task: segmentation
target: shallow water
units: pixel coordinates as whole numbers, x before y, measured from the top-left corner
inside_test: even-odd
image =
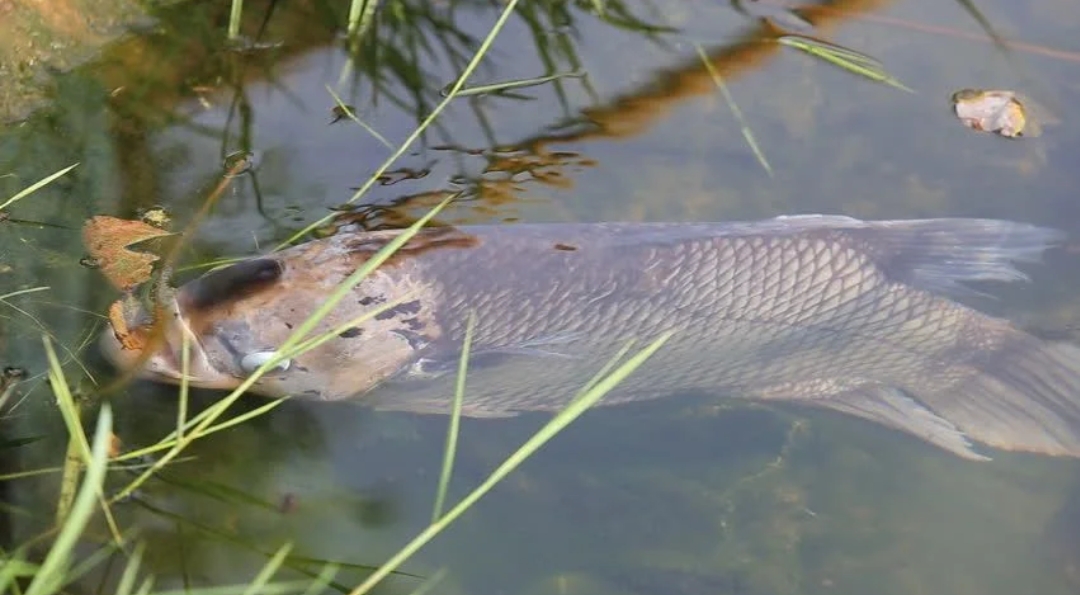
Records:
[[[540,18],[540,3],[524,2],[469,85],[537,76],[582,68],[588,75],[516,91],[531,98],[457,99],[429,135],[391,168],[400,174],[361,198],[375,224],[401,224],[449,191],[464,189],[470,198],[441,217],[447,222],[732,220],[808,211],[878,218],[952,216],[1001,217],[1060,227],[1079,238],[1080,127],[1068,112],[1080,98],[1080,15],[1067,0],[1021,4],[1000,0],[978,4],[996,30],[1026,45],[1000,54],[960,4],[920,1],[839,3],[807,12],[818,36],[877,58],[914,93],[874,83],[797,52],[761,41],[762,26],[721,2],[625,3],[634,18],[674,30],[649,36],[641,28],[602,21],[572,2],[560,18]],[[424,578],[445,567],[440,593],[1073,593],[1080,584],[1080,467],[1072,461],[1000,453],[992,463],[970,463],[886,429],[841,416],[688,397],[591,412],[556,439],[403,569]],[[309,1],[276,8],[259,39],[283,45],[240,54],[219,47],[224,32],[204,25],[228,7],[187,6],[165,9],[158,31],[125,41],[89,67],[60,78],[54,105],[0,139],[0,198],[76,161],[77,172],[10,208],[12,218],[65,226],[57,228],[7,221],[0,229],[0,295],[24,287],[50,287],[0,304],[0,363],[27,369],[26,394],[2,426],[5,437],[41,439],[3,452],[9,468],[32,469],[61,464],[67,440],[44,382],[40,326],[87,365],[86,373],[63,352],[68,374],[87,389],[112,378],[86,341],[104,325],[100,314],[116,296],[96,271],[81,268],[80,224],[93,213],[130,217],[140,208],[163,204],[183,226],[221,178],[223,157],[238,150],[258,155],[256,172],[236,178],[196,233],[186,263],[264,250],[347,200],[392,151],[354,122],[333,120],[328,84],[389,142],[400,143],[437,101],[473,49],[452,36],[441,39],[422,11],[448,19],[438,3],[386,3],[380,16],[379,51],[339,87],[347,60],[338,34],[340,8]],[[288,403],[266,416],[195,444],[190,455],[114,511],[124,528],[140,528],[149,545],[146,563],[161,588],[247,581],[281,543],[292,540],[295,566],[307,558],[377,566],[428,522],[440,466],[446,418],[374,413],[349,404]],[[1073,253],[1059,249],[1031,271],[1034,284],[994,288],[998,300],[978,305],[1040,332],[1069,335],[1076,322],[1080,279]],[[1059,113],[1038,139],[1011,141],[965,129],[948,111],[952,92],[972,86],[1021,90]],[[528,414],[519,418],[464,422],[450,501],[466,493],[547,418]],[[125,449],[154,442],[176,423],[175,389],[138,383],[112,396]],[[34,535],[52,520],[58,477],[53,475],[4,482],[15,507],[8,524],[17,542]],[[754,157],[731,111],[696,55],[696,43],[711,57],[775,173],[770,176]],[[497,7],[457,2],[453,26],[476,41],[497,18]],[[266,7],[252,3],[244,31],[255,36]],[[409,592],[421,581],[402,575],[386,591]],[[406,48],[419,35],[433,48],[413,59]],[[347,567],[338,580],[352,586],[365,571]],[[197,392],[194,404],[206,406],[218,395]],[[93,526],[91,538],[107,539],[103,526]],[[95,589],[105,570],[85,579]]]

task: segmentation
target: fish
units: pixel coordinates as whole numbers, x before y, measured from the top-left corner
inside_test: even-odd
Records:
[[[353,400],[381,410],[446,415],[452,408],[456,370],[471,315],[475,317],[462,416],[493,418],[561,409],[625,344],[673,333],[665,345],[599,403],[609,405],[690,393],[809,407],[843,413],[908,434],[961,457],[987,460],[986,448],[1069,457],[1080,457],[1080,346],[1045,340],[967,304],[991,283],[1030,280],[1019,265],[1033,265],[1066,237],[1061,231],[1020,222],[967,218],[867,221],[836,215],[790,215],[759,221],[716,223],[597,223],[427,227],[354,287],[313,332],[339,331],[331,340],[282,363],[252,384],[248,392],[269,396],[319,400]],[[104,332],[101,342],[105,355],[119,368],[159,382],[179,383],[178,348],[186,335],[191,346],[189,380],[192,386],[232,390],[275,354],[287,337],[352,273],[401,232],[342,229],[337,234],[238,262],[183,283],[169,300],[164,340],[147,354]],[[365,312],[378,313],[344,330],[340,329]]]

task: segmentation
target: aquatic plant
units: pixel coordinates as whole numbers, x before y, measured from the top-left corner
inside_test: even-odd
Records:
[[[307,336],[350,290],[395,253],[453,199],[451,195],[377,253],[335,289],[319,309],[298,326],[273,357],[267,359],[241,385],[199,413],[189,417],[189,387],[186,379],[191,352],[185,335],[179,359],[184,377],[179,389],[176,429],[153,444],[123,453],[113,451],[112,408],[107,402],[94,409],[95,429],[90,437],[83,428],[84,406],[73,395],[49,336],[42,338],[48,362],[49,383],[68,433],[68,454],[63,468],[55,527],[13,551],[0,553],[0,591],[38,595],[59,593],[117,552],[127,559],[114,591],[119,595],[171,592],[153,589],[153,577],[144,573],[141,565],[145,550],[137,535],[124,534],[113,517],[112,507],[133,497],[144,484],[182,456],[192,444],[215,433],[249,421],[277,407],[284,399],[275,400],[230,418],[224,415],[252,384],[280,363],[335,337],[342,328],[311,337]],[[349,592],[354,595],[366,593],[450,525],[521,464],[623,380],[665,343],[666,334],[628,358],[629,344],[589,381],[566,407],[526,441],[473,490],[443,513],[443,509],[454,463],[456,438],[460,422],[460,405],[466,391],[468,343],[464,347],[434,511],[429,525]],[[316,573],[289,561],[291,543],[285,543],[272,553],[260,571],[246,584],[187,589],[182,592],[201,594],[262,593],[315,593],[328,586],[342,591],[346,586],[333,581],[339,565],[325,562]],[[372,174],[357,198],[418,138],[462,86],[518,2],[510,0],[485,42],[442,102],[384,164]],[[81,559],[76,550],[96,512],[103,515],[112,540]],[[150,460],[139,472],[113,489],[106,488],[109,471],[137,470],[133,463]],[[309,575],[309,580],[273,580],[284,567]],[[4,204],[12,203],[67,172],[62,170]],[[395,304],[390,302],[345,326],[351,326]],[[45,544],[49,544],[41,562],[31,553]]]

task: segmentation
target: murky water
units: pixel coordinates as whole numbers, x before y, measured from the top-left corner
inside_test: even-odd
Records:
[[[875,57],[914,94],[872,82],[770,41],[763,25],[722,2],[611,3],[607,21],[588,12],[592,3],[522,3],[470,85],[583,69],[588,75],[498,95],[459,100],[359,203],[373,224],[400,224],[453,190],[469,193],[442,218],[446,222],[731,220],[807,211],[870,217],[995,216],[1060,227],[1080,238],[1079,125],[1069,112],[1080,99],[1080,13],[1068,2],[983,2],[978,7],[997,31],[1022,44],[1002,54],[958,1],[841,2],[804,11],[816,35]],[[967,462],[890,431],[845,417],[686,398],[591,412],[559,437],[403,569],[421,578],[446,568],[440,593],[666,593],[1073,593],[1080,584],[1080,468],[1074,461],[1002,454],[989,464]],[[53,107],[0,137],[0,198],[77,161],[75,173],[9,208],[16,221],[0,223],[0,295],[23,288],[49,287],[0,303],[0,363],[29,371],[19,403],[2,423],[4,438],[37,439],[2,451],[12,470],[60,465],[67,439],[43,378],[42,329],[52,333],[71,377],[87,392],[112,378],[87,342],[104,324],[101,314],[116,295],[95,271],[82,268],[79,226],[93,213],[130,217],[140,208],[164,204],[182,226],[221,180],[223,160],[238,150],[256,154],[254,173],[236,178],[194,236],[186,263],[263,250],[342,204],[393,151],[349,119],[335,122],[328,86],[395,147],[438,102],[499,13],[485,2],[388,2],[381,10],[376,40],[350,75],[340,31],[343,8],[312,1],[278,6],[264,23],[265,5],[249,4],[246,34],[277,45],[240,53],[222,47],[223,30],[205,28],[228,7],[182,6],[163,11],[160,29],[111,49],[97,64],[61,78]],[[140,528],[159,588],[247,581],[282,543],[292,540],[293,569],[314,569],[322,559],[345,563],[339,584],[351,585],[426,525],[431,512],[447,421],[443,418],[373,413],[354,405],[288,403],[266,416],[194,444],[189,454],[114,511],[123,529]],[[1076,255],[1062,249],[1032,270],[1033,285],[994,288],[999,300],[983,306],[1037,331],[1068,335],[1080,317]],[[949,111],[949,96],[963,87],[1017,89],[1037,98],[1061,118],[1037,139],[1011,141],[965,129]],[[451,498],[464,495],[547,418],[529,414],[519,418],[464,422]],[[138,383],[112,396],[125,449],[152,443],[176,423],[175,389]],[[6,481],[12,536],[19,542],[47,527],[53,516],[58,476]],[[711,58],[774,172],[771,177],[756,159],[727,103],[697,55],[695,43]],[[399,575],[387,590],[409,592],[421,579]],[[218,395],[197,392],[194,405],[206,406]],[[91,537],[107,540],[104,526],[93,526]],[[95,588],[105,568],[85,582]]]

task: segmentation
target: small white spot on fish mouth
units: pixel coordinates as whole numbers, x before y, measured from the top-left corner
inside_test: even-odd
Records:
[[[240,366],[243,371],[248,374],[252,374],[267,362],[276,357],[279,353],[272,351],[261,351],[248,354],[242,357],[240,361]],[[287,371],[291,364],[291,360],[286,359],[279,362],[272,368],[268,371]]]

